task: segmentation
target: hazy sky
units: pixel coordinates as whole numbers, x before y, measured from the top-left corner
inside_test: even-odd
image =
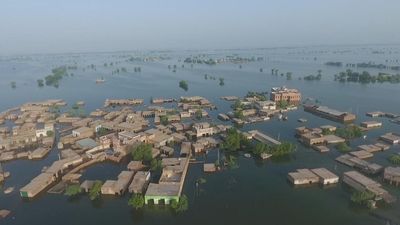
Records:
[[[365,44],[374,43],[391,44],[400,42],[400,0],[240,0],[91,0],[0,0],[0,54],[75,52],[157,49],[198,49],[297,46],[308,45]]]

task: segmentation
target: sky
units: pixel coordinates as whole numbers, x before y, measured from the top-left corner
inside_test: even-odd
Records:
[[[115,51],[150,50],[207,49],[256,48],[328,45],[368,44],[398,44],[400,40],[400,0],[225,0],[56,0],[0,0],[0,55],[16,54]]]

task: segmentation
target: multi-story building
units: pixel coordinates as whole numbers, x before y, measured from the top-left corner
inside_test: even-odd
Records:
[[[301,93],[296,89],[289,89],[283,86],[284,87],[275,87],[271,89],[270,100],[276,102],[286,101],[287,102],[292,105],[296,105],[300,103],[301,99]]]

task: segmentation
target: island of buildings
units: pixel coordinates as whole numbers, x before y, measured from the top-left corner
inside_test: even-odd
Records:
[[[178,100],[171,98],[154,98],[151,105],[135,111],[134,107],[145,102],[141,99],[107,99],[103,107],[92,112],[86,117],[75,116],[59,110],[67,104],[62,100],[53,100],[29,103],[0,113],[0,122],[9,124],[0,127],[0,162],[19,159],[40,160],[52,151],[59,150],[59,159],[55,161],[19,190],[21,197],[34,198],[44,191],[51,189],[55,192],[59,189],[63,190],[67,184],[79,183],[82,190],[89,193],[97,182],[93,180],[80,180],[84,169],[98,163],[108,161],[120,163],[127,158],[143,144],[151,146],[151,159],[160,164],[160,178],[155,180],[149,163],[144,160],[132,160],[116,178],[103,181],[100,190],[100,194],[121,196],[126,193],[143,194],[145,204],[169,204],[173,201],[179,201],[182,193],[189,167],[194,155],[219,147],[231,125],[225,125],[227,120],[239,124],[265,121],[278,114],[280,119],[287,110],[296,110],[301,101],[301,95],[298,90],[282,87],[272,88],[269,98],[259,93],[250,93],[244,98],[228,96],[222,98],[228,101],[235,101],[233,112],[218,114],[218,118],[224,122],[219,124],[211,122],[207,110],[213,110],[217,107],[207,99],[200,96],[190,96],[182,97]],[[367,162],[365,158],[373,157],[373,153],[387,150],[390,144],[397,144],[400,140],[400,135],[396,133],[387,133],[379,138],[384,142],[358,146],[357,151],[351,151],[336,158],[337,161],[366,174],[378,174],[384,171],[384,179],[392,184],[399,185],[399,169],[395,167],[384,168],[378,164]],[[296,135],[301,143],[322,152],[330,151],[329,146],[346,142],[346,139],[335,134],[337,127],[329,125],[316,128],[300,127],[296,129]],[[299,169],[288,174],[288,180],[295,185],[318,183],[322,185],[339,183],[339,177],[324,167],[315,169]],[[381,198],[387,202],[393,202],[395,198],[374,181],[354,171],[344,173],[343,182],[360,191],[368,190],[373,192],[377,198]],[[356,120],[355,115],[330,109],[326,107],[304,105],[305,110],[334,121],[346,123]],[[256,130],[241,133],[248,139],[274,146],[281,145],[281,141]],[[203,161],[203,172],[216,172],[219,168],[218,164]],[[360,123],[366,133],[368,129],[380,127],[382,123],[374,121]],[[0,167],[0,183],[10,175],[5,173]],[[173,108],[164,108],[163,103],[173,103]],[[264,153],[259,156],[265,160],[272,155]]]

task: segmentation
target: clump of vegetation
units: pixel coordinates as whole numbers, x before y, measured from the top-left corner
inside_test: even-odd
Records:
[[[135,147],[131,147],[130,152],[131,150],[132,159],[136,161],[146,161],[148,162],[152,160],[152,148],[150,144],[141,143],[141,144]]]
[[[76,196],[82,193],[82,189],[81,189],[79,184],[71,184],[73,185],[68,185],[66,189],[65,194],[66,195],[70,197]]]
[[[319,74],[317,75],[312,75],[304,76],[303,79],[309,81],[317,81],[321,80],[322,76],[323,75]]]
[[[144,196],[140,193],[136,193],[138,194],[133,194],[129,200],[128,201],[128,205],[136,209],[136,210],[140,209],[144,207],[145,201]]]
[[[44,85],[44,80],[42,79],[38,79],[37,82],[38,87],[43,87]]]
[[[349,146],[344,142],[342,143],[340,143],[335,146],[336,149],[343,153],[346,153],[351,151],[351,147]]]
[[[328,61],[330,62],[326,62],[325,65],[330,66],[342,67],[343,65],[343,63],[341,62],[336,62]]]
[[[358,205],[362,206],[366,206],[370,208],[372,206],[368,203],[375,198],[375,194],[369,191],[354,191],[351,197],[351,202],[352,202]]]
[[[278,108],[283,109],[285,109],[290,105],[288,101],[282,100],[281,100],[278,102],[277,103]]]
[[[240,100],[236,100],[232,106],[231,107],[235,110],[242,109],[244,106]]]
[[[238,162],[237,157],[236,157],[232,155],[227,155],[224,159],[224,160],[226,164],[228,169],[235,169],[239,168],[239,166]]]
[[[181,80],[179,83],[179,87],[186,91],[188,91],[188,84],[185,80]]]
[[[243,111],[240,109],[236,110],[234,112],[234,117],[240,119],[244,119]]]
[[[282,142],[281,144],[272,146],[268,149],[267,153],[272,154],[273,157],[280,157],[287,156],[291,154],[295,151],[296,147],[295,145],[289,142]]]
[[[266,93],[264,92],[260,92],[248,91],[248,93],[246,95],[247,99],[248,98],[256,97],[259,101],[265,101],[267,100]]]
[[[269,146],[260,142],[258,142],[252,149],[252,153],[256,155],[260,155],[264,153],[266,153],[270,151]]]
[[[93,187],[91,188],[89,192],[89,196],[90,200],[95,200],[99,198],[101,193],[102,182],[100,181],[95,181]]]
[[[288,80],[292,80],[292,73],[291,72],[287,72],[286,75],[286,79]]]
[[[160,123],[165,126],[169,124],[168,116],[164,115],[163,115],[161,116],[160,117]]]
[[[195,115],[196,119],[200,120],[201,118],[202,120],[203,114],[203,113],[201,109],[197,109],[199,110],[196,110]]]
[[[182,195],[179,199],[179,201],[173,200],[171,203],[171,207],[176,213],[180,213],[185,211],[188,210],[189,206],[189,202],[187,197],[186,195]]]
[[[399,154],[395,154],[389,157],[389,161],[393,164],[400,165],[400,156]]]
[[[224,86],[225,82],[224,84],[224,78],[219,78],[219,84],[220,86]]]
[[[349,139],[358,138],[362,136],[363,135],[362,131],[360,127],[354,125],[350,125],[343,128],[338,128],[335,132],[336,135],[340,137],[344,138],[348,140]]]
[[[150,170],[153,171],[161,171],[162,167],[162,161],[159,159],[152,159],[150,163]]]
[[[59,81],[65,76],[67,76],[67,68],[66,66],[62,66],[60,67],[59,67],[52,69],[52,74],[45,77],[45,83],[47,86],[51,86],[58,87],[59,85]]]
[[[50,130],[49,129],[46,133],[47,136],[49,137],[53,137],[54,136],[54,132]]]
[[[242,133],[238,132],[238,130],[234,128],[232,128],[227,131],[227,135],[223,142],[221,146],[221,149],[232,152],[234,151],[243,150],[247,149],[250,145],[250,142]]]
[[[86,112],[85,112],[84,108],[76,104],[74,104],[71,108],[68,113],[71,117],[82,117],[82,118],[86,116]]]
[[[109,130],[103,127],[100,127],[97,131],[96,133],[98,137],[100,137],[108,134],[109,132]]]
[[[344,82],[348,82],[369,83],[377,83],[375,82],[382,83],[386,83],[384,82],[393,83],[400,83],[400,74],[393,75],[391,74],[384,73],[380,73],[377,75],[372,75],[367,72],[368,71],[364,71],[361,73],[353,71],[349,69],[344,72],[340,72],[339,74],[336,74],[334,79],[335,81]]]

